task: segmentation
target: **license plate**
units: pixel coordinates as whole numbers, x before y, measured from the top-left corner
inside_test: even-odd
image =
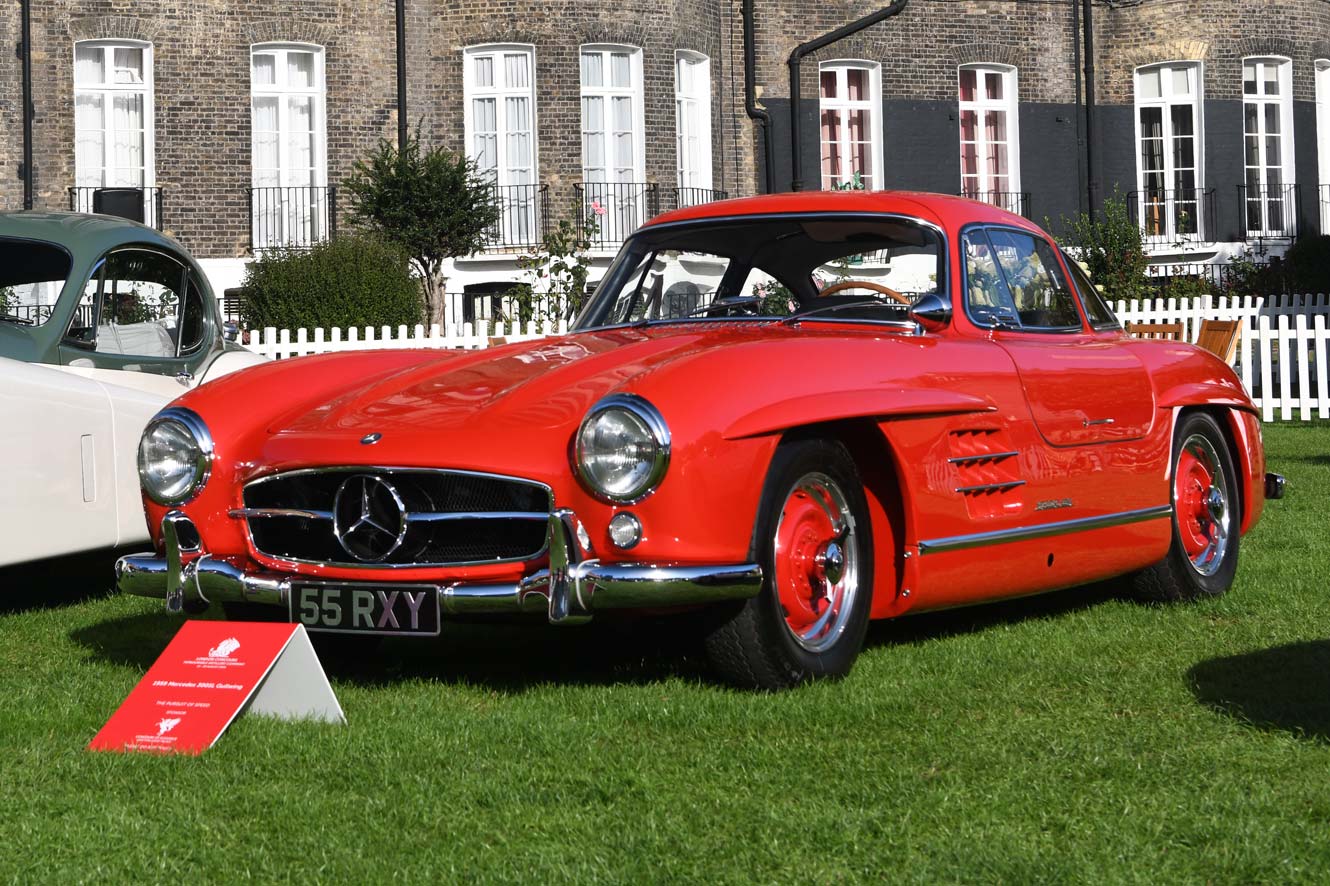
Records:
[[[319,583],[315,584],[293,584],[290,597],[291,621],[305,625],[308,630],[380,635],[438,635],[440,628],[440,613],[437,587],[425,585],[348,585]]]

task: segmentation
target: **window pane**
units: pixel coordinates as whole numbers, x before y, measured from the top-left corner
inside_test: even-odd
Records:
[[[1193,69],[1189,67],[1171,69],[1172,91],[1174,97],[1182,97],[1191,95],[1190,80],[1190,76]]]
[[[846,75],[848,99],[852,101],[863,101],[867,99],[868,87],[868,72],[862,69],[846,69]]]
[[[76,164],[77,178],[76,185],[82,187],[103,185],[102,170],[104,161],[103,100],[102,94],[84,94],[76,95]]]
[[[1005,142],[1007,138],[1006,111],[989,111],[985,113],[986,123],[986,136],[990,142]]]
[[[1268,103],[1264,105],[1265,130],[1267,134],[1278,134],[1281,132],[1279,106],[1274,103]]]
[[[312,53],[306,52],[288,52],[287,57],[287,77],[288,87],[305,89],[314,87],[314,57]]]
[[[967,110],[960,113],[961,140],[967,142],[972,142],[976,139],[977,133],[977,112],[971,110]]]
[[[1159,69],[1152,69],[1138,73],[1138,87],[1140,99],[1156,99],[1161,97],[1161,77]]]
[[[1253,95],[1257,93],[1256,71],[1256,64],[1251,62],[1245,62],[1243,68],[1243,93],[1249,95]]]
[[[255,53],[252,58],[252,81],[254,86],[273,86],[276,82],[276,59],[273,54],[263,53]]]
[[[601,168],[605,167],[604,142],[604,134],[600,132],[589,132],[584,137],[584,163],[589,168]]]
[[[854,110],[847,113],[847,121],[849,129],[849,137],[852,142],[857,142],[865,140],[867,133],[866,112],[862,110]]]
[[[594,52],[586,52],[581,55],[581,86],[594,88],[603,86],[603,53]]]
[[[1278,77],[1280,65],[1274,64],[1266,64],[1263,71],[1264,75],[1265,94],[1269,96],[1280,95],[1280,90],[1279,77]]]
[[[978,174],[978,161],[977,150],[975,144],[971,142],[964,142],[961,147],[961,152],[962,174],[967,177],[976,177]]]
[[[976,71],[973,69],[961,69],[959,77],[959,96],[961,101],[969,102],[974,100],[975,96],[976,82]]]
[[[1004,99],[1003,75],[999,72],[994,72],[990,71],[985,73],[987,99],[998,101]]]
[[[587,96],[582,99],[583,117],[583,128],[587,130],[604,130],[603,106],[603,98],[596,96]]]
[[[633,99],[626,97],[614,97],[612,101],[613,119],[613,128],[618,131],[627,131],[632,129],[633,109]]]
[[[80,85],[100,85],[104,82],[103,59],[103,48],[77,45],[75,60],[75,84]]]
[[[1174,137],[1191,137],[1194,133],[1194,107],[1189,104],[1177,104],[1170,107],[1172,128]]]
[[[491,98],[474,99],[472,104],[473,116],[473,128],[476,133],[493,133],[496,129],[496,118],[495,99]]]
[[[490,56],[477,56],[474,60],[474,73],[475,85],[479,88],[492,88],[494,85],[493,72],[493,58]]]
[[[529,86],[530,80],[529,74],[530,60],[528,54],[523,53],[519,54],[505,54],[506,87],[511,88],[525,88]]]
[[[505,99],[506,119],[506,126],[509,131],[524,131],[529,129],[528,116],[528,97],[509,97]]]
[[[832,98],[836,97],[836,72],[833,70],[823,70],[820,75],[820,94],[822,98]]]
[[[630,55],[626,53],[616,52],[611,54],[611,86],[626,88],[632,86],[631,75]]]
[[[139,48],[115,48],[113,52],[114,82],[118,84],[143,84],[143,50]]]

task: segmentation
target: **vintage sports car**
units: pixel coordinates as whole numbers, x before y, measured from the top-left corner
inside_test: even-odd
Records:
[[[1129,339],[1082,272],[1033,224],[1008,212],[959,198],[907,193],[821,192],[750,198],[682,209],[656,218],[628,239],[569,335],[471,353],[389,351],[289,360],[246,371],[180,397],[147,427],[138,457],[157,552],[120,560],[118,587],[188,611],[219,601],[230,616],[279,615],[318,631],[433,636],[444,618],[536,612],[559,626],[622,613],[690,613],[718,672],[740,685],[774,688],[850,671],[870,620],[1055,589],[1129,573],[1142,596],[1170,601],[1223,593],[1234,579],[1240,542],[1282,483],[1266,473],[1256,410],[1226,364],[1189,344]]]
[[[174,397],[196,384],[263,359],[225,341],[216,301],[203,273],[178,243],[150,228],[118,218],[68,213],[0,212],[0,410],[11,430],[0,442],[5,481],[0,486],[0,565],[147,540],[134,454],[148,420]]]

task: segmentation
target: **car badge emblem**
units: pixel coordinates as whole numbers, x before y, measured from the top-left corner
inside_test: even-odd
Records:
[[[361,438],[360,443],[363,445],[371,445],[377,442],[382,438],[382,434],[378,432],[372,432]]]
[[[358,561],[368,563],[383,561],[399,548],[405,536],[407,527],[407,509],[398,491],[391,483],[379,476],[367,474],[357,474],[343,481],[335,494],[333,512],[333,531],[338,542],[349,555]]]

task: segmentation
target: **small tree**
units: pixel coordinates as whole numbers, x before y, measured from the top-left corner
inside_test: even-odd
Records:
[[[1107,198],[1097,216],[1081,214],[1069,222],[1063,218],[1064,234],[1058,239],[1063,246],[1076,250],[1088,267],[1092,279],[1111,300],[1149,297],[1151,293],[1146,273],[1149,260],[1144,250],[1143,233],[1121,195],[1115,190],[1113,196]]]
[[[502,214],[491,183],[481,177],[473,160],[436,147],[422,152],[418,130],[400,149],[384,139],[367,159],[358,161],[342,186],[350,198],[350,217],[403,248],[422,281],[427,317],[432,321],[439,316],[443,299],[442,265],[445,259],[471,255],[483,247],[487,234]]]

